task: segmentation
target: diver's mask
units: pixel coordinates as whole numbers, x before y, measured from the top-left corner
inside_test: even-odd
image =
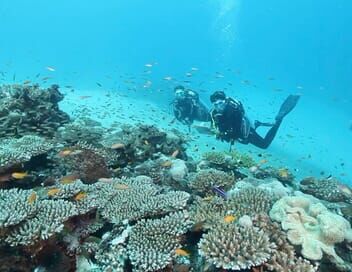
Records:
[[[175,91],[175,98],[179,100],[181,100],[185,98],[186,96],[185,91],[183,89],[179,89]]]
[[[226,104],[226,100],[222,100],[223,99],[219,100],[216,100],[213,104],[214,108],[216,112],[223,112],[225,108]]]

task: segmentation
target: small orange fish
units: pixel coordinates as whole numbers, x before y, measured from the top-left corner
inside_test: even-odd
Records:
[[[124,190],[129,189],[129,186],[126,184],[120,183],[118,183],[114,185],[115,188],[119,190]]]
[[[71,154],[72,152],[72,150],[71,150],[65,149],[67,150],[63,150],[58,153],[59,156],[61,157],[65,157]]]
[[[171,167],[172,163],[172,161],[168,160],[164,162],[161,164],[161,166],[166,168]]]
[[[227,215],[224,217],[224,221],[227,223],[231,223],[236,220],[236,216],[232,215]]]
[[[121,149],[125,148],[125,145],[122,143],[116,143],[112,145],[111,148],[112,149]]]
[[[28,173],[26,172],[13,172],[11,175],[12,178],[17,179],[24,179],[27,175],[28,177]]]
[[[260,164],[264,164],[268,162],[266,159],[261,160],[259,162]]]
[[[171,157],[176,158],[178,156],[179,152],[179,150],[178,149],[174,151],[171,155]]]
[[[47,193],[48,196],[53,196],[57,194],[61,191],[59,188],[51,188],[53,189],[49,189]]]
[[[83,199],[87,196],[87,193],[83,192],[79,192],[74,198],[76,201],[79,201]]]
[[[189,252],[183,249],[179,248],[178,247],[175,251],[175,254],[179,256],[189,256],[190,254]]]
[[[35,202],[37,198],[37,194],[34,192],[32,192],[30,196],[28,198],[28,203],[31,204]]]
[[[73,174],[74,175],[67,175],[61,178],[60,180],[61,184],[70,184],[74,182],[74,181],[78,179],[78,176]]]

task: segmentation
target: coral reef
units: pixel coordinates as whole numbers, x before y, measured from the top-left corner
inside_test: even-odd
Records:
[[[190,196],[187,192],[177,191],[162,192],[160,187],[154,184],[150,178],[145,176],[140,176],[135,178],[116,180],[103,189],[100,194],[103,194],[98,198],[106,200],[104,204],[100,206],[102,216],[114,224],[120,224],[125,220],[136,220],[147,216],[156,215],[160,215],[183,209],[185,207]]]
[[[2,212],[1,216],[0,235],[0,239],[13,246],[22,245],[30,245],[40,240],[46,240],[54,234],[62,231],[65,221],[78,213],[74,205],[64,200],[39,200],[34,197],[35,192],[31,190],[24,191],[26,190],[10,189],[12,190],[0,190],[0,205]]]
[[[258,214],[263,213],[268,213],[273,205],[274,200],[273,196],[266,191],[265,190],[253,187],[245,188],[239,191],[232,194],[226,202],[226,206],[228,210],[232,210],[236,212],[240,216],[245,215],[249,215],[249,216]]]
[[[271,221],[268,215],[260,214],[253,217],[253,225],[264,231],[268,235],[271,242],[275,244],[275,248],[270,259],[263,265],[270,271],[275,271],[279,272],[283,271],[292,272],[296,271],[307,272],[312,272],[316,271],[318,267],[313,265],[308,261],[300,257],[297,257],[293,246],[288,242],[286,233],[281,229],[280,225]]]
[[[352,189],[333,178],[319,180],[312,177],[304,178],[300,183],[300,187],[301,191],[305,193],[310,194],[320,199],[325,200],[331,202],[344,202],[352,204]]]
[[[4,85],[0,86],[0,137],[20,137],[29,134],[36,134],[46,136],[53,136],[57,128],[65,123],[69,122],[69,116],[58,108],[58,103],[63,99],[63,95],[60,93],[58,85],[53,85],[46,89],[42,89],[37,85]]]
[[[107,160],[100,154],[95,150],[91,148],[87,148],[82,145],[76,145],[67,150],[72,153],[61,159],[65,161],[66,171],[76,176],[84,182],[88,184],[96,182],[100,178],[107,178],[111,176],[111,172],[109,169]]]
[[[132,228],[127,247],[128,255],[134,268],[134,271],[148,272],[149,271],[156,271],[162,269],[172,262],[172,259],[175,255],[175,250],[181,247],[181,236],[187,232],[192,223],[187,212],[178,212],[166,216],[160,219],[155,219],[141,220]]]
[[[235,270],[246,269],[263,264],[269,260],[275,248],[274,244],[270,242],[269,237],[264,231],[256,229],[252,227],[246,228],[237,226],[231,223],[220,223],[203,236],[200,241],[198,246],[201,255],[205,257],[206,261],[212,264],[219,268]]]
[[[160,130],[154,126],[141,125],[131,126],[126,125],[121,127],[121,131],[107,137],[102,142],[105,147],[111,147],[114,145],[119,144],[124,147],[117,150],[126,161],[126,163],[131,163],[142,162],[153,157],[155,154],[159,153],[169,156],[173,155],[178,158],[183,159],[187,158],[184,145],[186,140],[176,132],[165,132]]]
[[[192,175],[188,184],[191,189],[203,196],[213,195],[214,194],[213,190],[214,186],[222,188],[223,190],[227,191],[233,186],[235,181],[234,176],[223,171],[218,170],[214,169],[203,169],[198,172]]]
[[[32,135],[26,135],[19,139],[13,138],[4,139],[0,140],[0,172],[12,167],[17,164],[21,164],[27,162],[33,158],[33,157],[41,155],[46,153],[53,148],[53,144],[49,141],[41,137]]]
[[[55,137],[61,142],[65,142],[69,144],[75,144],[78,142],[86,142],[92,144],[97,143],[101,140],[104,133],[104,129],[99,122],[98,122],[86,117],[80,117],[58,128]]]
[[[343,242],[345,240],[352,241],[352,232],[351,227],[348,221],[342,217],[327,210],[325,206],[319,202],[315,202],[310,198],[303,196],[288,196],[277,201],[273,206],[270,212],[270,217],[274,220],[281,223],[282,228],[287,231],[288,239],[293,245],[302,245],[301,255],[306,258],[312,260],[321,260],[324,252],[338,264],[344,263],[344,260],[337,255],[334,248],[335,244]]]
[[[227,154],[231,156],[233,163],[234,166],[236,167],[240,167],[249,168],[256,165],[256,163],[252,157],[249,154],[240,152],[235,150],[232,151],[227,153]]]

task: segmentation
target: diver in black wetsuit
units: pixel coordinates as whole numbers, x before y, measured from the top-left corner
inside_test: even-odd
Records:
[[[254,127],[252,127],[248,118],[245,114],[244,107],[240,101],[227,97],[225,93],[221,91],[216,91],[209,97],[214,107],[210,112],[211,116],[212,127],[216,130],[217,139],[231,143],[231,145],[236,141],[245,144],[249,143],[261,148],[266,149],[272,142],[280,126],[283,119],[296,105],[300,96],[296,95],[290,95],[282,105],[278,114],[277,115],[273,124],[269,123],[262,123],[258,121],[255,122]],[[257,133],[256,130],[259,126],[269,126],[271,127],[264,138]]]
[[[178,86],[174,88],[175,98],[173,102],[172,101],[173,107],[173,111],[176,119],[186,125],[190,126],[194,120],[199,121],[203,121],[205,122],[210,121],[210,116],[209,111],[205,105],[200,102],[199,96],[196,92],[189,89],[186,89],[182,86]]]

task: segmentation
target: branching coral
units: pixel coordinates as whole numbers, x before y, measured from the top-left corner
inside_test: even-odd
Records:
[[[127,245],[128,255],[134,268],[134,271],[148,272],[149,271],[156,271],[165,267],[171,263],[173,256],[175,256],[175,250],[181,247],[181,237],[190,227],[192,223],[187,212],[177,212],[159,219],[140,220],[133,228]]]
[[[213,169],[204,169],[206,170],[201,170],[197,173],[192,176],[188,186],[193,189],[197,192],[202,195],[213,195],[214,191],[213,190],[214,186],[222,188],[226,191],[230,189],[234,184],[235,180],[233,175],[227,173],[219,170]]]
[[[29,245],[41,240],[45,240],[54,234],[60,232],[63,228],[63,223],[72,216],[77,215],[78,212],[73,204],[63,200],[36,200],[33,196],[34,192],[30,190],[28,191],[12,189],[13,190],[0,190],[0,207],[7,209],[4,213],[2,211],[0,233],[0,238],[12,246],[23,245]],[[12,205],[8,205],[8,201],[12,201]]]
[[[254,266],[262,265],[264,263],[269,260],[275,248],[274,244],[270,242],[268,235],[264,231],[256,229],[252,227],[246,228],[237,226],[231,223],[220,223],[203,236],[199,243],[199,250],[201,255],[205,257],[206,261],[212,264],[219,268],[235,270],[248,269]]]
[[[270,217],[274,220],[280,222],[283,229],[287,231],[288,239],[293,245],[302,245],[301,255],[306,258],[312,260],[321,260],[324,252],[338,264],[342,264],[345,262],[335,253],[334,245],[345,240],[352,241],[352,232],[351,227],[348,221],[339,215],[329,212],[325,206],[318,202],[314,202],[311,199],[304,196],[293,196],[291,197],[285,197],[277,201],[270,212]]]
[[[100,198],[107,200],[100,208],[102,216],[111,222],[119,225],[123,220],[136,220],[151,215],[158,215],[182,209],[186,206],[189,197],[188,193],[179,191],[161,192],[161,188],[153,184],[152,180],[149,177],[143,176],[129,179],[116,180],[110,185],[100,192],[104,195]]]
[[[261,213],[268,213],[272,205],[274,200],[271,194],[264,190],[259,188],[249,187],[234,193],[227,201],[226,205],[228,210],[232,210],[236,211],[240,215],[255,215]]]
[[[26,135],[19,139],[12,138],[0,140],[0,169],[3,168],[9,167],[15,164],[23,163],[28,161],[32,158],[39,155],[47,153],[51,149],[53,148],[53,144],[47,140],[38,136],[30,135]]]

